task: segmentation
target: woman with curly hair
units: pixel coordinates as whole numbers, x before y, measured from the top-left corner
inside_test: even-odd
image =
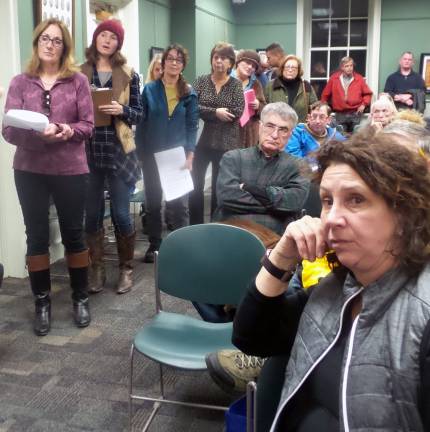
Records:
[[[260,273],[238,310],[235,318],[233,341],[244,353],[266,357],[286,353],[290,357],[286,369],[279,378],[283,383],[282,394],[275,416],[270,421],[273,430],[300,431],[367,430],[408,430],[421,431],[430,430],[430,177],[425,158],[394,141],[387,134],[377,133],[371,128],[343,142],[331,141],[322,146],[317,154],[319,169],[317,179],[320,186],[322,210],[320,219],[305,216],[289,225],[275,248],[264,257]],[[308,291],[289,292],[288,286],[297,264],[303,259],[312,261],[328,253],[335,265],[333,272]]]

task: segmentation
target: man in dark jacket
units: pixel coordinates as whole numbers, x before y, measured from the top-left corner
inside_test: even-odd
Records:
[[[370,105],[372,94],[371,90],[366,83],[362,75],[354,71],[354,60],[350,57],[343,57],[340,62],[339,70],[332,75],[322,93],[321,98],[321,102],[329,102],[332,109],[336,114],[336,122],[344,127],[345,132],[352,133],[355,126],[359,124],[364,110]]]
[[[395,72],[388,76],[385,84],[384,91],[392,96],[397,108],[400,109],[415,109],[421,112],[424,112],[425,106],[425,92],[426,90],[423,78],[413,70],[414,58],[412,53],[408,51],[403,53],[399,60],[399,69]]]

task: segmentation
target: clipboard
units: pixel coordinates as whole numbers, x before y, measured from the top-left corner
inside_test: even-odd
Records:
[[[111,104],[113,97],[113,92],[111,88],[98,88],[96,89],[92,89],[91,92],[93,104],[94,116],[95,127],[104,126],[110,126],[112,122],[112,116],[107,114],[102,113],[98,108],[101,105],[106,105]]]

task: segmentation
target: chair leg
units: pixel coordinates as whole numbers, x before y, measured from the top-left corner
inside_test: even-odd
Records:
[[[133,386],[133,370],[134,350],[134,344],[132,344],[130,352],[130,367],[129,388],[129,428],[130,432],[132,432],[132,424],[133,408],[132,404],[133,400],[132,398]]]
[[[160,390],[161,396],[164,400],[164,387],[163,372],[163,368],[161,363],[159,363],[160,381]]]
[[[257,385],[254,381],[250,381],[247,385],[246,392],[246,432],[257,432],[257,406],[256,402],[257,392]]]

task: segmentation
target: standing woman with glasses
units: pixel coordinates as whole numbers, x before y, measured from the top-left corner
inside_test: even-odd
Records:
[[[197,91],[200,116],[204,123],[203,130],[197,145],[192,173],[194,185],[194,191],[190,193],[190,224],[199,224],[204,222],[204,188],[206,172],[210,162],[212,166],[211,197],[211,216],[216,209],[216,184],[220,161],[225,152],[239,147],[239,121],[244,108],[244,96],[241,82],[235,78],[229,75],[235,63],[235,52],[231,45],[222,42],[215,45],[211,52],[210,59],[212,70],[211,74],[201,76],[194,82],[193,87]]]
[[[180,44],[172,44],[165,49],[161,59],[162,69],[162,77],[145,85],[142,93],[143,113],[143,120],[139,123],[136,133],[136,139],[142,164],[145,188],[147,219],[147,228],[150,245],[144,257],[144,262],[150,263],[154,262],[154,252],[158,250],[161,243],[162,221],[161,215],[162,197],[162,190],[154,153],[178,147],[183,147],[186,157],[185,169],[192,170],[194,153],[198,126],[198,111],[197,94],[181,75],[188,61],[188,53]],[[174,230],[189,224],[188,205],[188,194],[176,199],[169,201],[170,222]]]
[[[16,187],[23,214],[27,238],[27,264],[31,288],[35,298],[35,313],[34,332],[40,336],[49,333],[51,322],[49,236],[49,223],[48,216],[51,196],[57,209],[62,239],[65,249],[72,291],[74,321],[78,327],[86,327],[90,322],[90,316],[87,291],[88,271],[88,252],[84,244],[83,227],[84,205],[88,169],[85,151],[85,140],[90,137],[93,129],[93,111],[89,85],[86,79],[74,64],[72,39],[64,23],[56,19],[50,19],[40,23],[35,29],[33,35],[33,52],[25,73],[15,76],[10,85],[5,110],[22,109],[46,114],[50,122],[43,133],[11,127],[2,127],[5,140],[17,147],[13,164]]]
[[[98,88],[111,88],[113,96],[110,104],[101,105],[97,108],[112,119],[108,126],[96,126],[94,134],[88,146],[88,161],[90,169],[88,198],[86,205],[86,219],[85,228],[91,257],[90,292],[97,293],[103,289],[106,279],[103,258],[103,249],[104,233],[103,229],[104,209],[104,191],[106,185],[109,192],[119,260],[119,277],[116,288],[118,294],[129,292],[133,285],[132,275],[135,240],[135,231],[130,217],[129,204],[130,193],[142,174],[135,150],[135,145],[131,126],[140,120],[142,113],[139,91],[139,76],[126,64],[126,60],[120,51],[124,38],[124,29],[118,20],[111,19],[101,22],[94,32],[91,46],[86,49],[86,63],[81,66],[82,71],[87,77],[92,86]]]
[[[303,74],[302,60],[295,55],[288,55],[282,60],[280,68],[280,76],[269,82],[265,89],[265,97],[267,103],[278,102],[285,102],[291,106],[297,113],[299,123],[305,123],[310,106],[318,100],[314,90],[310,83],[302,78]]]

